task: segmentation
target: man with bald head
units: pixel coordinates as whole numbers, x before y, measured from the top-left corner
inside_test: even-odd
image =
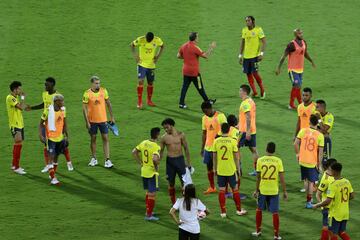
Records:
[[[290,96],[290,100],[288,108],[291,109],[296,109],[296,106],[294,105],[295,97],[300,105],[301,101],[301,94],[302,78],[304,66],[304,58],[306,58],[312,65],[315,69],[315,65],[308,52],[307,48],[307,44],[303,38],[303,31],[298,28],[293,31],[294,33],[295,39],[290,42],[287,46],[281,58],[278,66],[275,73],[278,75],[280,74],[281,67],[286,57],[288,57],[288,71],[290,79],[292,84],[292,88]]]

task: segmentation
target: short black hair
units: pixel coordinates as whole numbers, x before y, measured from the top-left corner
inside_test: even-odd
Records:
[[[201,108],[202,110],[207,109],[212,109],[212,105],[210,101],[205,101],[201,104]]]
[[[250,87],[248,86],[250,85],[244,84],[240,86],[240,90],[241,89],[247,93],[249,95],[251,91]]]
[[[231,114],[227,117],[227,121],[229,125],[235,127],[238,123],[238,121],[235,115]]]
[[[313,114],[310,116],[310,123],[314,126],[316,126],[318,124],[318,120],[319,120],[317,116]]]
[[[326,160],[323,165],[324,169],[328,169],[330,167],[334,164],[338,162],[337,161],[335,158],[330,158]]]
[[[224,135],[225,134],[229,133],[230,127],[230,125],[229,124],[225,122],[225,124],[224,122],[221,126],[221,131]]]
[[[160,132],[160,128],[158,127],[154,127],[156,128],[152,128],[150,132],[150,135],[152,139],[158,138],[156,137],[158,136]]]
[[[271,154],[275,153],[276,148],[276,144],[273,142],[269,142],[267,145],[266,152],[271,153]]]
[[[147,42],[151,42],[154,38],[154,34],[151,32],[147,32],[145,37],[146,37]]]
[[[324,100],[320,99],[315,102],[318,104],[320,104],[326,107],[326,102]]]
[[[56,82],[54,78],[52,77],[48,77],[48,79],[47,77],[45,81],[51,83],[54,87],[56,83]]]
[[[23,85],[21,83],[20,81],[13,81],[9,86],[11,91],[13,91],[17,88]]]
[[[303,92],[307,92],[311,94],[312,94],[312,89],[308,87],[305,87],[303,90]]]
[[[248,18],[250,18],[254,24],[255,20],[254,16],[248,15],[250,16],[246,16],[245,19],[246,20]]]
[[[90,77],[90,82],[93,83],[98,80],[100,80],[100,78],[98,76],[94,75]]]
[[[189,40],[191,41],[195,41],[196,37],[197,39],[197,34],[199,33],[195,32],[191,32],[189,35]]]
[[[175,121],[171,118],[165,118],[167,119],[163,120],[161,124],[162,126],[167,125],[175,126]]]
[[[332,163],[331,168],[332,170],[340,174],[342,170],[342,164],[338,162],[337,162],[333,164]]]

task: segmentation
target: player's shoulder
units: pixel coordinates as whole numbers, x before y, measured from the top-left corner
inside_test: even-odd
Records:
[[[140,43],[144,43],[142,42],[146,41],[146,37],[144,36],[140,36],[136,38],[135,41]]]
[[[8,100],[16,99],[16,97],[11,94],[8,94],[6,98]]]

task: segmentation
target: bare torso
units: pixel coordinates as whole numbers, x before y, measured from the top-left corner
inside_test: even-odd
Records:
[[[182,145],[182,141],[183,133],[181,132],[175,131],[171,134],[169,134],[165,133],[162,138],[162,142],[164,146],[167,150],[167,156],[170,157],[178,157],[183,155]]]

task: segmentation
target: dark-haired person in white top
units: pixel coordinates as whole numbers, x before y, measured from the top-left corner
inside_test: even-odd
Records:
[[[200,227],[199,220],[205,217],[209,212],[204,204],[200,200],[196,198],[196,193],[194,184],[189,184],[185,186],[184,197],[178,199],[170,210],[170,214],[179,227],[179,240],[196,240],[200,239]],[[179,218],[177,218],[176,213],[177,209],[179,212]]]

